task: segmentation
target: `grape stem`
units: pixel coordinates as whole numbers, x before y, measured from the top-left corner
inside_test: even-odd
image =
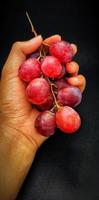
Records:
[[[59,108],[60,107],[58,103],[55,95],[53,89],[54,84],[52,83],[48,77],[46,77],[50,85],[52,94],[53,96],[55,105],[54,105],[53,109],[56,107],[58,110]],[[42,58],[44,58],[46,54],[44,48],[43,44],[44,45],[47,46],[51,46],[49,45],[45,42],[43,42],[40,48],[40,54],[39,59]],[[35,37],[38,35],[34,28],[33,24],[27,11],[26,10],[26,15],[31,27],[32,33],[34,33]]]
[[[27,11],[26,10],[26,15],[31,27],[32,33],[34,33],[35,37],[38,35],[37,32],[36,32],[30,17]],[[45,42],[41,43],[46,46],[51,46]]]
[[[53,85],[54,85],[47,76],[47,79],[49,83],[51,88],[51,92],[53,96],[55,104],[57,108],[58,110],[59,108],[60,107],[58,103],[55,95],[53,89]]]
[[[27,11],[26,10],[26,15],[31,27],[31,30],[35,37],[38,35],[37,32],[36,32],[31,19],[30,18],[30,17]],[[45,56],[42,46],[42,44],[39,50],[40,54],[39,59],[44,57]]]
[[[37,34],[37,33],[34,28],[33,24],[27,11],[26,10],[26,15],[31,27],[32,32],[33,32],[36,38]]]

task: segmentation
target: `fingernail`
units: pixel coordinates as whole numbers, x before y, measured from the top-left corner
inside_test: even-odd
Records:
[[[43,39],[41,35],[37,35],[36,38],[40,38]]]
[[[43,40],[42,36],[40,35],[38,35],[29,40],[33,41],[32,40],[34,41],[35,39],[39,39]]]

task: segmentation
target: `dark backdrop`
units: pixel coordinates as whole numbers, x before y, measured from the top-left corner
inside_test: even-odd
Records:
[[[98,20],[97,11],[98,11],[96,3],[91,1],[90,2],[67,0],[56,2],[47,1],[43,2],[44,1],[22,0],[12,1],[0,2],[0,66],[2,67],[7,57],[9,51],[13,42],[17,40],[26,40],[33,36],[30,31],[30,27],[25,16],[25,12],[27,9],[39,34],[40,32],[45,37],[58,33],[66,40],[77,44],[79,48],[79,52],[75,59],[80,65],[80,73],[82,73],[86,76],[87,82],[87,87],[84,93],[82,103],[77,109],[83,118],[82,127],[76,135],[66,135],[60,132],[58,132],[41,146],[37,154],[34,162],[18,196],[18,200],[99,200],[99,70],[98,47]]]

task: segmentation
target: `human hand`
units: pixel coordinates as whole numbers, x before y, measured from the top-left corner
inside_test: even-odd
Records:
[[[11,51],[5,64],[3,68],[0,87],[1,95],[1,116],[2,126],[5,126],[8,130],[9,128],[25,136],[29,141],[33,143],[37,150],[39,148],[38,147],[48,138],[43,136],[38,133],[34,126],[34,122],[36,118],[39,113],[36,109],[32,108],[32,106],[27,100],[25,94],[25,90],[27,85],[20,80],[18,76],[18,69],[23,62],[26,58],[26,56],[32,53],[37,50],[40,46],[42,42],[42,37],[40,36],[35,37],[35,38],[25,42],[16,42],[12,47]],[[79,77],[77,74],[79,70],[76,66],[76,69],[75,66],[71,67],[71,62],[67,68],[68,72],[68,73],[72,73],[72,69],[74,69],[76,73],[76,77],[74,77],[68,78],[68,82],[69,81],[71,85],[75,84],[75,78],[76,80],[76,86],[77,84],[77,77]],[[45,40],[44,42],[50,44],[56,41],[60,41],[61,39],[60,35],[55,35]],[[75,55],[77,53],[77,49],[76,45],[72,44],[71,45],[72,47]],[[83,83],[80,84],[84,85]],[[78,82],[80,81],[79,79]]]
[[[9,129],[12,131],[18,132],[18,135],[23,135],[31,142],[32,142],[36,149],[48,138],[39,134],[36,130],[34,126],[34,122],[39,112],[35,109],[32,106],[27,100],[25,94],[26,84],[21,81],[18,76],[18,69],[23,62],[26,58],[26,56],[32,53],[37,50],[40,46],[42,42],[42,36],[38,36],[26,42],[16,42],[12,47],[11,51],[5,64],[3,68],[1,79],[0,88],[1,95],[0,100],[1,109],[0,107],[2,126],[6,127],[7,131]],[[45,40],[49,45],[53,42],[62,40],[61,39],[60,35],[55,35]],[[17,138],[17,133],[16,136]]]
[[[20,66],[26,58],[26,56],[32,53],[38,49],[42,43],[42,37],[40,36],[35,37],[35,38],[25,42],[17,42],[13,45],[7,60],[3,68],[2,73],[0,84],[0,194],[1,198],[5,200],[10,199],[10,200],[15,198],[26,176],[34,158],[35,154],[39,147],[47,138],[43,136],[38,133],[34,126],[34,122],[39,112],[35,109],[32,106],[27,100],[25,94],[26,87],[27,85],[20,80],[18,76],[18,70]],[[56,35],[46,39],[44,42],[50,44],[56,41],[60,41],[61,37],[58,35]],[[71,85],[75,84],[75,80],[77,86],[82,83],[79,79],[74,77],[77,77],[78,69],[76,69],[75,72],[76,76],[72,77],[69,80]],[[72,46],[74,54],[78,51],[74,43]],[[68,67],[68,73],[72,74],[71,67]],[[77,85],[77,81],[80,83]],[[10,180],[10,185],[9,183]]]

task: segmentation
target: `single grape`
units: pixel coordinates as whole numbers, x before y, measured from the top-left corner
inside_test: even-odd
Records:
[[[50,78],[56,78],[60,75],[62,70],[62,66],[58,59],[52,56],[46,56],[43,61],[41,65],[41,69],[44,75],[45,75]]]
[[[59,109],[56,113],[56,123],[58,128],[62,131],[68,134],[71,134],[75,132],[80,128],[81,124],[81,120],[79,114],[72,108],[68,106],[63,106],[65,107],[60,107]]]
[[[37,78],[41,76],[41,65],[39,61],[35,58],[30,58],[25,61],[23,63],[20,67],[19,70],[19,75],[20,79],[26,82],[30,82],[32,79]]]
[[[36,78],[32,80],[29,84],[26,89],[26,94],[28,101],[32,103],[32,104],[39,105],[45,103],[49,95],[50,91],[50,87],[47,81],[43,78]]]
[[[41,113],[40,114],[36,119],[35,123],[35,127],[40,134],[44,136],[48,136],[47,137],[54,134],[56,129],[56,128],[55,113],[53,113],[49,111],[45,111]]]
[[[65,106],[66,105],[73,107],[75,107],[80,104],[80,103],[82,99],[82,94],[79,88],[72,86],[68,86],[68,87],[60,89],[59,91],[58,89],[57,98],[57,99],[60,104]]]
[[[50,95],[48,96],[46,102],[43,103],[43,104],[36,106],[39,111],[43,111],[51,109],[53,106],[54,101],[53,103],[53,98],[52,94],[48,94]]]
[[[70,44],[70,43],[63,41],[60,41],[56,42],[51,45],[50,44],[49,51],[52,56],[54,56],[60,60],[60,62],[66,63],[71,61],[73,57],[73,50]]]
[[[62,69],[60,75],[56,78],[59,79],[60,79],[64,77],[66,73],[66,69],[64,65],[62,65]]]
[[[61,80],[57,80],[54,82],[57,87],[58,91],[59,90],[63,88],[70,86],[69,85],[66,81],[65,79],[59,79]]]

